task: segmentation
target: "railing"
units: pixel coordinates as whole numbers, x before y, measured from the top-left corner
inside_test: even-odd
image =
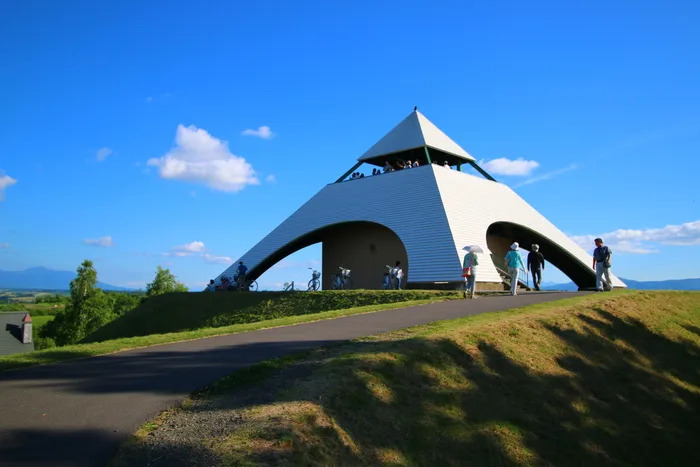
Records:
[[[491,258],[494,265],[504,281],[510,286],[510,275],[508,271],[508,267],[506,263],[504,258],[499,257],[491,253]],[[526,268],[522,267],[521,266],[520,270],[523,275],[519,274],[518,282],[520,286],[529,289],[529,273]],[[524,282],[520,277],[525,277]]]

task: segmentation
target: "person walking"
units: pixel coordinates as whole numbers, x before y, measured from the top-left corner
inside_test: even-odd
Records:
[[[397,290],[401,290],[402,288],[403,275],[403,271],[401,267],[400,266],[400,261],[396,261],[395,267],[393,268],[392,275],[395,279],[396,287]]]
[[[544,258],[543,254],[539,250],[539,245],[534,244],[531,246],[531,250],[528,256],[527,261],[528,269],[531,271],[533,279],[533,285],[535,290],[538,291],[540,290],[540,285],[542,276],[542,272],[545,266]]]
[[[518,252],[519,244],[515,241],[511,246],[508,252],[505,257],[506,264],[510,275],[511,285],[511,290],[510,292],[512,296],[517,295],[517,290],[519,270],[524,267],[522,260]]]
[[[613,287],[610,277],[611,259],[611,250],[606,246],[601,238],[596,238],[594,241],[596,247],[593,252],[593,268],[596,273],[596,289],[599,291],[610,291]],[[605,276],[605,280],[603,282],[603,276]]]
[[[464,298],[468,297],[472,299],[476,298],[475,293],[475,281],[478,263],[479,265],[477,252],[472,249],[470,249],[468,253],[465,255],[463,263],[463,275],[465,278],[465,287]]]

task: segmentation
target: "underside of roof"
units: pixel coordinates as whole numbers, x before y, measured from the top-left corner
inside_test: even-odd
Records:
[[[414,160],[409,156],[425,158],[425,155],[420,156],[418,150],[422,150],[426,147],[443,154],[442,158],[452,165],[455,165],[476,160],[418,111],[414,111],[376,143],[357,160],[380,166],[378,160],[384,161],[390,158],[408,160]]]

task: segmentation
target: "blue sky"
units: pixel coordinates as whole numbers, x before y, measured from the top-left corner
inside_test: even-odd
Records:
[[[9,270],[39,266],[73,271],[84,258],[94,259],[102,282],[141,288],[162,264],[195,289],[223,270],[316,192],[351,167],[356,158],[418,105],[426,116],[561,229],[586,245],[590,236],[605,234],[615,253],[615,272],[622,277],[644,280],[700,276],[700,212],[697,175],[700,140],[700,5],[696,2],[521,2],[211,2],[116,2],[5,0],[0,6],[0,267]],[[288,280],[308,281],[308,266],[320,267],[320,247],[311,247],[286,259],[259,280],[271,289]],[[211,163],[178,165],[178,161],[207,156]],[[563,279],[553,273],[544,280]]]

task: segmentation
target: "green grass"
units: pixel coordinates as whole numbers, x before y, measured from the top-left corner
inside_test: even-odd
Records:
[[[46,324],[54,319],[56,317],[53,315],[41,315],[37,316],[32,316],[33,330],[36,333]]]
[[[209,293],[173,293],[151,298],[135,309],[105,326],[86,338],[84,342],[95,342],[120,338],[187,331],[203,328],[213,328],[343,309],[415,300],[454,298],[458,297],[457,292],[433,291],[383,291],[353,290],[344,291],[294,292],[290,293],[278,292],[241,293],[231,292]]]
[[[296,324],[357,314],[374,312],[388,309],[425,304],[458,297],[457,293],[444,293],[406,294],[387,292],[388,295],[395,295],[393,302],[362,306],[314,313],[312,310],[307,314],[297,314],[254,322],[215,327],[205,327],[193,330],[131,337],[125,337],[103,341],[54,348],[27,353],[0,357],[0,371],[4,371],[28,366],[53,363],[73,359],[106,354],[137,348],[214,336]],[[149,323],[156,319],[167,322],[167,316],[151,316],[144,322]],[[201,294],[191,294],[208,300],[213,294]],[[420,299],[408,299],[416,296],[431,297]],[[190,294],[173,294],[171,296],[189,296]],[[396,298],[404,298],[404,301],[396,301]],[[243,296],[258,294],[239,294]],[[163,310],[154,307],[159,312]],[[207,302],[210,306],[212,301]]]
[[[177,452],[195,463],[203,455],[209,462],[236,465],[700,465],[700,452],[696,445],[700,403],[700,293],[629,291],[594,295],[433,324],[364,339],[302,358],[274,361],[224,379],[181,408],[161,417],[159,423],[178,424],[197,414],[209,413],[238,420],[226,430],[197,431],[197,437],[178,439]],[[150,457],[149,440],[142,438],[127,444],[116,459],[116,465]],[[262,400],[252,405],[232,405],[246,393],[259,394]],[[295,376],[294,366],[304,366],[306,370]],[[197,421],[206,428],[206,417]],[[156,427],[150,436],[160,436]]]

